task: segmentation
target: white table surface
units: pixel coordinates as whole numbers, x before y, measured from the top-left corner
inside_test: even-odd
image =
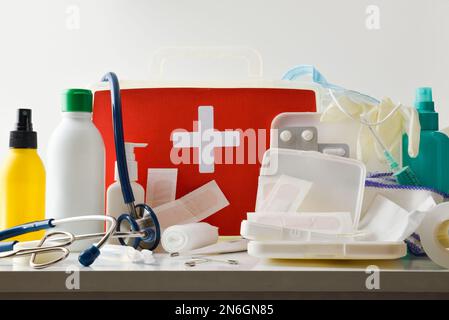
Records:
[[[77,260],[77,253],[72,253],[66,260],[46,269],[36,271],[22,261],[11,259],[0,259],[0,297],[51,297],[122,297],[133,297],[198,298],[234,298],[243,297],[256,297],[262,294],[262,297],[308,297],[328,293],[332,297],[339,294],[349,294],[351,298],[373,296],[377,293],[401,295],[402,294],[416,294],[421,295],[438,294],[449,298],[449,270],[442,269],[427,258],[407,257],[398,260],[384,261],[331,261],[309,260],[268,260],[251,257],[245,252],[219,255],[209,257],[222,260],[229,259],[238,260],[239,265],[232,265],[220,262],[209,262],[192,267],[184,265],[190,256],[171,257],[164,253],[154,253],[155,262],[151,264],[138,264],[111,256],[106,249],[91,267],[81,267]],[[368,290],[365,283],[368,276],[366,268],[373,265],[379,267],[381,287],[377,290]],[[67,290],[65,282],[73,270],[80,271],[80,288],[76,290]]]

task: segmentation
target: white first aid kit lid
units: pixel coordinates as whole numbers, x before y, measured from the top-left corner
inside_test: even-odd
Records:
[[[314,151],[305,151],[286,149],[268,149],[264,156],[261,168],[259,183],[258,197],[257,201],[262,201],[264,185],[267,185],[266,180],[271,180],[284,175],[306,180],[312,183],[310,190],[304,199],[298,211],[303,212],[348,212],[351,214],[354,229],[356,230],[360,219],[366,174],[366,169],[363,163],[357,160],[345,158],[337,156],[327,155]]]

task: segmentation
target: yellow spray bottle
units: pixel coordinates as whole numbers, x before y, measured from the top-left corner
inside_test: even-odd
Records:
[[[10,149],[6,159],[0,171],[0,230],[8,228],[25,223],[45,219],[45,170],[42,162],[37,152],[37,133],[33,131],[32,122],[32,113],[30,109],[18,109],[18,121],[16,125],[16,129],[10,133]],[[43,235],[43,231],[17,237],[15,240],[22,241],[37,240]]]

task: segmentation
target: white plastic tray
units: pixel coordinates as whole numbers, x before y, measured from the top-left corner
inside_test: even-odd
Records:
[[[324,241],[322,240],[332,241],[342,239],[337,237],[336,235],[330,232],[319,232],[311,230],[304,230],[297,228],[293,228],[270,225],[244,220],[241,222],[241,228],[240,232],[241,236],[248,240],[269,241],[295,241],[304,242],[317,240]],[[350,240],[353,238],[345,237],[346,240]]]
[[[346,260],[387,260],[398,259],[407,255],[407,248],[405,242],[346,242],[338,243],[285,241],[250,241],[248,244],[248,254],[252,256],[260,258],[279,259],[313,259]]]

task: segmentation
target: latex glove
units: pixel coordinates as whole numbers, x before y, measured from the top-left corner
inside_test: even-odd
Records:
[[[369,129],[366,125],[360,125],[360,128],[357,139],[356,152],[357,159],[365,163],[368,163],[370,159],[374,159],[376,156],[376,151],[374,147],[376,142],[372,134]],[[377,111],[373,108],[366,114],[364,116],[365,121],[373,123],[377,120]]]
[[[400,152],[402,143],[403,125],[403,115],[399,112],[395,112],[391,117],[380,125],[374,127],[374,129],[377,133],[379,137],[387,148],[390,153],[397,159],[399,159]],[[378,122],[385,118],[396,106],[390,98],[384,98],[381,102],[376,109],[377,113],[375,122]],[[376,152],[378,160],[384,160],[384,151],[382,147],[375,141],[373,141],[374,148]]]
[[[361,102],[357,102],[353,100],[347,96],[339,96],[338,100],[341,106],[353,117],[358,118],[363,114],[368,114],[371,110],[375,108],[375,106],[370,104]],[[336,122],[346,120],[348,119],[347,115],[343,113],[337,105],[332,101],[327,108],[323,111],[320,118],[321,122]]]
[[[420,139],[420,135],[421,129],[419,119],[419,115],[416,109],[417,108],[404,106],[399,109],[403,117],[403,126],[408,136],[409,141],[408,145],[408,149],[407,151],[410,157],[414,158],[418,155],[419,151]]]
[[[397,160],[399,158],[402,142],[402,135],[405,131],[409,137],[409,145],[408,152],[411,157],[416,157],[419,151],[419,147],[420,127],[418,114],[415,108],[401,106],[390,118],[381,124],[373,127],[388,150]],[[368,123],[375,123],[384,119],[396,106],[390,98],[383,99],[380,104],[376,106],[371,104],[355,101],[346,96],[342,96],[338,98],[339,104],[353,117],[358,119],[363,117]],[[358,159],[366,163],[375,154],[380,161],[385,162],[384,155],[382,147],[378,144],[367,126],[361,125],[357,141],[357,148],[356,153]],[[349,117],[332,101],[322,114],[321,121],[326,122],[335,122],[345,120]]]

